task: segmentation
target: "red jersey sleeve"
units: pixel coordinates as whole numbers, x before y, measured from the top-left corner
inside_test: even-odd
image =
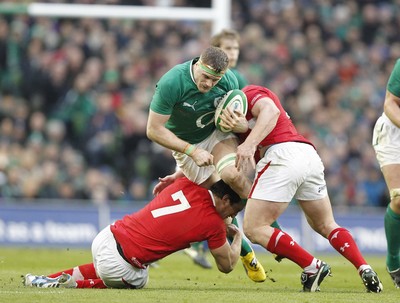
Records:
[[[256,118],[252,115],[251,110],[258,101],[264,98],[268,98],[272,100],[281,113],[275,127],[260,143],[260,147],[286,142],[302,142],[313,145],[312,143],[299,133],[293,124],[289,116],[283,107],[278,97],[269,89],[264,87],[253,85],[248,85],[241,90],[246,94],[248,105],[248,110],[246,118],[249,122],[249,131],[244,134],[239,134],[239,137],[242,143],[250,132],[256,121]]]

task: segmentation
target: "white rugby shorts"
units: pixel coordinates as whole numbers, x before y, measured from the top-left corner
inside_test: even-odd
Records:
[[[322,162],[314,147],[306,143],[292,142],[286,142],[273,145],[267,150],[263,158],[257,164],[256,168],[255,179],[249,197],[255,199],[277,202],[289,202],[294,198],[307,201],[321,199],[327,196],[327,192],[326,183],[324,177],[324,167]]]
[[[116,246],[116,241],[110,229],[109,225],[96,236],[92,243],[92,253],[94,266],[97,273],[107,287],[112,288],[142,288],[147,284],[148,278],[148,268],[144,269],[140,269],[133,266],[123,259],[119,253]]]
[[[374,127],[373,134],[372,144],[376,153],[376,157],[381,167],[391,164],[400,164],[400,129],[396,125],[392,123],[390,119],[383,113],[381,117],[379,117]]]
[[[200,167],[194,162],[192,158],[183,153],[173,151],[172,154],[176,161],[177,165],[187,178],[196,184],[200,184],[207,180],[215,171],[215,166],[213,165]],[[200,143],[194,144],[195,146],[208,151],[211,153],[216,144],[222,141],[232,138],[236,138],[235,134],[231,132],[224,133],[216,129],[212,134]]]

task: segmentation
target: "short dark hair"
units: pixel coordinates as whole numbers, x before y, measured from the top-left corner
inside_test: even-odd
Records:
[[[235,41],[240,42],[240,34],[236,31],[232,29],[223,29],[222,31],[218,33],[211,37],[211,45],[216,47],[220,47],[221,45],[221,41],[224,39],[237,40]]]
[[[229,59],[226,53],[221,49],[217,47],[211,46],[207,48],[201,53],[201,54],[200,58],[201,62],[205,64],[210,66],[216,73],[222,73],[226,71],[228,69]]]
[[[210,187],[210,191],[218,197],[222,199],[224,195],[228,195],[231,204],[237,204],[242,202],[242,200],[238,194],[227,184],[221,179],[215,183]]]

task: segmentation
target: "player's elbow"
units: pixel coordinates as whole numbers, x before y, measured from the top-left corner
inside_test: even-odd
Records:
[[[218,268],[220,272],[227,274],[231,272],[234,268],[235,267],[231,264],[232,265],[224,265],[224,266],[220,264],[218,264]]]
[[[147,138],[153,141],[156,139],[156,133],[157,133],[154,127],[149,123],[148,122],[146,130],[146,134]]]
[[[272,115],[272,121],[274,121],[276,125],[276,122],[277,122],[279,118],[281,113],[279,109],[279,107],[278,109],[275,105],[275,107],[273,107],[271,115]]]
[[[230,256],[221,261],[222,262],[217,262],[217,266],[220,272],[227,274],[231,272],[234,268],[236,264],[237,261],[237,259],[235,263],[235,258],[233,258]]]

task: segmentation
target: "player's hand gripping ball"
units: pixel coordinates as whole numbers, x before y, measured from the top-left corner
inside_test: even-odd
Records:
[[[246,115],[247,111],[247,98],[245,94],[240,90],[238,89],[234,89],[225,94],[216,109],[214,121],[215,119],[215,122],[216,128],[223,132],[229,132],[230,130],[220,126],[221,120],[220,116],[223,109],[229,107],[234,111],[239,111]]]

